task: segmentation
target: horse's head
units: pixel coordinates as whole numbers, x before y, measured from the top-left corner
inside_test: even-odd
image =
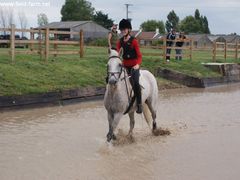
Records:
[[[119,81],[122,71],[122,64],[121,60],[117,51],[113,50],[110,51],[109,60],[107,65],[108,75],[108,84],[113,85],[114,85]]]

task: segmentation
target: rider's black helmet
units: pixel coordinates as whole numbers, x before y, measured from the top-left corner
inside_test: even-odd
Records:
[[[132,29],[132,27],[131,22],[127,19],[122,19],[119,23],[119,28],[120,30],[127,29]]]

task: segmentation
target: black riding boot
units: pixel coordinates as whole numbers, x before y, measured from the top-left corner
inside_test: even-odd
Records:
[[[137,96],[137,108],[136,112],[139,114],[142,113],[142,101],[141,103],[142,99],[141,94],[141,89],[139,89],[139,94],[138,92],[136,98]],[[140,85],[139,88],[141,88]]]
[[[136,97],[137,105],[137,110],[136,112],[140,114],[141,112],[142,114],[142,103],[141,88],[139,82],[139,75],[140,77],[139,69],[135,70],[132,70],[132,74],[133,86],[134,93]]]

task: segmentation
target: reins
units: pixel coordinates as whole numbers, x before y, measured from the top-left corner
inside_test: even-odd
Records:
[[[124,80],[125,85],[127,93],[129,106],[125,112],[123,113],[125,114],[129,111],[132,105],[130,104],[132,104],[131,99],[131,95],[129,91],[128,82],[127,84],[128,73],[127,73],[125,68],[123,67],[121,67],[121,71],[119,72],[107,72],[110,74],[115,77],[115,79],[117,79],[116,76],[116,74],[119,74],[119,78],[117,78],[121,80],[120,81]],[[117,58],[121,60],[119,56],[111,56],[110,55],[109,60],[113,58]],[[124,77],[122,78],[120,78],[123,71],[124,75]]]
[[[128,101],[130,104],[130,96],[128,86],[126,79],[126,70],[124,68],[123,72],[124,70],[124,79],[123,77],[125,84],[126,88],[128,97]]]

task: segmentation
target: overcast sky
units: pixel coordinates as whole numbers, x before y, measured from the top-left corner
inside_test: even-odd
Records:
[[[122,19],[126,17],[126,8],[124,4],[133,4],[129,8],[130,13],[129,17],[133,19],[132,23],[133,25],[133,29],[139,29],[140,24],[144,21],[152,19],[157,20],[161,20],[166,21],[166,17],[171,10],[174,10],[178,16],[182,19],[188,15],[194,15],[194,11],[198,8],[201,14],[207,16],[209,23],[210,29],[213,34],[226,34],[235,32],[240,34],[240,19],[239,21],[240,13],[240,0],[210,0],[212,1],[204,0],[89,0],[97,11],[101,10],[111,18],[117,23]],[[37,14],[41,13],[45,13],[48,17],[50,22],[55,21],[60,21],[61,17],[60,11],[63,4],[64,4],[65,0],[0,0],[0,6],[7,8],[6,3],[13,3],[14,5],[15,17],[17,22],[17,12],[22,11],[26,14],[29,22],[29,26],[35,27],[37,24]]]

